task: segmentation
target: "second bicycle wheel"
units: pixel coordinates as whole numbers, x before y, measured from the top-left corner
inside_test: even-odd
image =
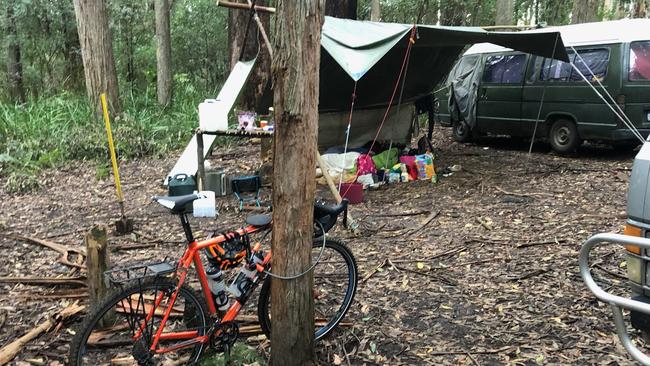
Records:
[[[340,322],[350,307],[357,289],[357,266],[353,254],[342,242],[332,239],[326,239],[325,246],[322,256],[314,269],[314,306],[316,327],[315,332],[315,340],[320,340],[332,331]],[[258,306],[258,314],[260,325],[266,336],[270,338],[271,332],[271,278],[267,275],[260,292]],[[312,264],[318,259],[323,244],[321,239],[315,239],[312,249]]]
[[[167,361],[188,364],[195,362],[204,350],[205,344],[194,344],[188,347],[178,348],[193,337],[205,334],[209,320],[204,299],[196,295],[195,291],[186,285],[182,286],[174,303],[162,334],[158,349],[166,349],[170,351],[158,354],[149,351],[153,337],[159,327],[163,315],[169,307],[171,297],[177,286],[177,282],[161,278],[152,278],[141,283],[132,285],[114,293],[87,315],[71,343],[68,364],[74,366],[89,365],[93,366],[104,365],[146,365],[163,364]]]

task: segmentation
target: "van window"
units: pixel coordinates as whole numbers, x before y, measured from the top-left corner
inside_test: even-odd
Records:
[[[650,41],[644,41],[642,42],[632,42],[630,46],[630,54],[629,77],[629,81],[645,81],[650,80]]]
[[[486,59],[482,81],[488,83],[517,84],[521,83],[523,80],[526,61],[526,56],[522,54],[516,55],[505,55],[491,56]]]
[[[600,80],[603,80],[606,75],[609,58],[609,51],[606,49],[598,49],[594,50],[579,50],[577,54],[581,57],[576,56],[574,60],[575,65],[582,75],[583,75],[590,81],[595,81],[594,76]],[[579,73],[574,70],[573,69],[570,78],[571,81],[581,81],[583,80]]]
[[[589,81],[596,81],[591,74],[600,80],[604,79],[606,75],[609,58],[609,49],[589,49],[587,50],[578,50],[579,57],[572,51],[567,50],[570,62],[572,62]],[[558,82],[567,81],[581,81],[583,80],[579,73],[568,63],[556,60],[544,59],[541,68],[539,80],[544,81]]]

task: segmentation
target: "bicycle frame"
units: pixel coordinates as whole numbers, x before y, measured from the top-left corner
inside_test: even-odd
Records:
[[[199,335],[197,330],[189,331],[163,333],[164,327],[171,313],[177,297],[187,276],[188,270],[193,263],[195,267],[204,296],[211,316],[217,315],[216,306],[209,287],[206,273],[200,257],[199,251],[228,240],[222,235],[198,242],[193,237],[187,216],[182,213],[181,218],[182,225],[189,243],[179,262],[174,276],[178,279],[178,284],[163,315],[161,322],[153,338],[149,351],[159,354],[169,352],[198,344],[206,344],[210,338],[210,334]],[[155,311],[165,295],[161,293],[155,300],[143,323],[133,337],[136,340],[140,338],[147,324],[154,316]],[[233,321],[237,316],[243,304],[237,298],[219,322],[223,323]],[[267,229],[268,225],[259,227],[250,225],[235,231],[241,235],[250,234]],[[271,260],[270,250],[265,256],[263,262],[255,267],[259,273],[264,273]],[[160,340],[187,340],[166,348],[158,348]],[[258,243],[251,253],[255,253],[260,248]],[[250,260],[246,257],[245,261]]]

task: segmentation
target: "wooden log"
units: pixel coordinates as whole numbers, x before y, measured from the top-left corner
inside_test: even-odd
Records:
[[[236,3],[228,1],[217,0],[216,4],[219,6],[236,9],[248,10],[252,9],[250,4]],[[259,12],[268,13],[274,14],[276,12],[276,8],[270,7],[255,5],[255,10]]]
[[[7,364],[23,349],[26,344],[37,337],[41,334],[59,326],[67,318],[74,315],[86,308],[75,303],[74,303],[43,322],[24,335],[7,345],[0,350],[0,366]]]
[[[90,304],[95,305],[104,299],[108,292],[108,287],[103,278],[103,273],[109,269],[108,243],[107,240],[107,228],[104,226],[95,226],[85,235],[85,239],[87,258],[87,281],[90,300]]]
[[[7,276],[5,277],[0,277],[0,283],[18,283],[32,285],[58,285],[73,286],[82,287],[86,286],[86,278],[82,277],[49,277],[27,276]]]

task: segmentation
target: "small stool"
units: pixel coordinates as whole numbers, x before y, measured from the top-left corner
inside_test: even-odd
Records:
[[[252,176],[247,176],[236,177],[231,180],[232,190],[236,197],[239,201],[239,206],[240,212],[243,208],[244,202],[254,202],[259,207],[261,206],[259,198],[259,193],[261,186],[261,178],[257,175]]]

